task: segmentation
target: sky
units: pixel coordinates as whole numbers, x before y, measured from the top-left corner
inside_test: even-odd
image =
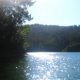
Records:
[[[33,18],[34,19],[28,22],[28,21],[25,23],[32,24],[36,24],[36,23],[40,24],[44,24],[45,26],[45,24],[50,25],[79,25],[80,23],[80,0],[36,0],[35,4],[29,8],[28,9]]]

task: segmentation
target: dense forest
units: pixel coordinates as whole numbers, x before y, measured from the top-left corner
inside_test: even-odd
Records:
[[[23,23],[28,20],[29,22],[32,18],[30,13],[29,15],[29,12],[27,8],[33,5],[34,1],[33,3],[32,0],[19,0],[21,1],[14,0],[16,1],[12,0],[0,0],[0,59],[3,58],[10,58],[18,56],[22,56],[25,52],[25,46],[28,45],[26,37],[23,36],[27,36],[27,35],[29,31],[30,30],[26,27],[27,28],[23,28]],[[26,39],[26,43],[25,41]]]
[[[80,26],[72,25],[74,26],[63,26],[51,25],[47,25],[33,24],[34,25],[30,25],[30,32],[27,39],[29,44],[28,48],[29,46],[29,48],[26,49],[29,51],[52,51],[56,52],[67,51],[73,52],[74,51],[80,51]]]

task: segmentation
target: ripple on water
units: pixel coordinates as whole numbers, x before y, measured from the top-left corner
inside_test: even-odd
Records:
[[[42,52],[41,54],[41,52],[39,53],[35,52],[37,53],[28,53],[28,57],[29,61],[28,59],[29,66],[27,68],[28,71],[26,73],[26,77],[28,77],[28,80],[79,80],[80,78],[80,62],[78,61],[77,60],[80,60],[80,58],[76,60],[71,54],[69,55],[65,55],[67,54],[63,55],[62,54],[60,55],[61,54],[51,53],[46,53]]]

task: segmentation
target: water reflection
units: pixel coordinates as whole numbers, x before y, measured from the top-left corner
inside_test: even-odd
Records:
[[[52,77],[51,76],[52,73],[54,72],[52,71],[53,65],[55,68],[58,68],[56,66],[55,67],[53,61],[59,58],[58,56],[55,56],[55,54],[53,55],[53,53],[45,53],[45,52],[39,52],[39,53],[28,53],[29,57],[32,58],[32,60],[31,59],[29,63],[31,63],[30,67],[29,68],[30,69],[30,72],[28,74],[30,73],[30,75],[26,76],[29,77],[29,80],[51,80]],[[30,73],[31,72],[31,73]]]
[[[73,80],[78,79],[76,80],[80,79],[79,74],[77,74],[79,72],[80,73],[79,71],[80,69],[80,68],[76,67],[75,62],[79,67],[79,63],[78,65],[75,60],[78,60],[76,59],[75,59],[73,54],[71,55],[72,54],[66,55],[68,54],[53,53],[48,53],[42,52],[36,53],[38,52],[34,53],[36,52],[32,53],[28,53],[29,63],[29,67],[26,69],[28,70],[26,74],[26,77],[28,77],[28,80]],[[77,57],[80,59],[78,56]],[[76,77],[76,73],[77,75]]]
[[[56,54],[54,53],[46,52],[48,53],[44,52],[32,52],[34,53],[29,53],[27,54],[35,58],[37,58],[43,60],[48,60],[46,59],[50,60],[55,59],[60,57],[54,55]]]
[[[80,54],[74,53],[57,53],[51,52],[53,53],[45,52],[35,52],[37,53],[33,52],[35,53],[28,53],[22,58],[17,62],[7,63],[6,64],[2,63],[1,62],[0,69],[0,80],[80,80]]]

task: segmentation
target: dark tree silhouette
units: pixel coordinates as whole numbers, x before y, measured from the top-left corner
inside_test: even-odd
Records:
[[[22,27],[22,25],[25,21],[27,18],[27,20],[31,20],[32,19],[30,14],[28,12],[27,8],[33,4],[34,3],[30,0],[0,0],[0,56],[3,57],[11,57],[20,55],[24,52],[23,43],[24,45],[24,40],[22,36],[21,37],[20,32],[18,32],[19,27]]]

